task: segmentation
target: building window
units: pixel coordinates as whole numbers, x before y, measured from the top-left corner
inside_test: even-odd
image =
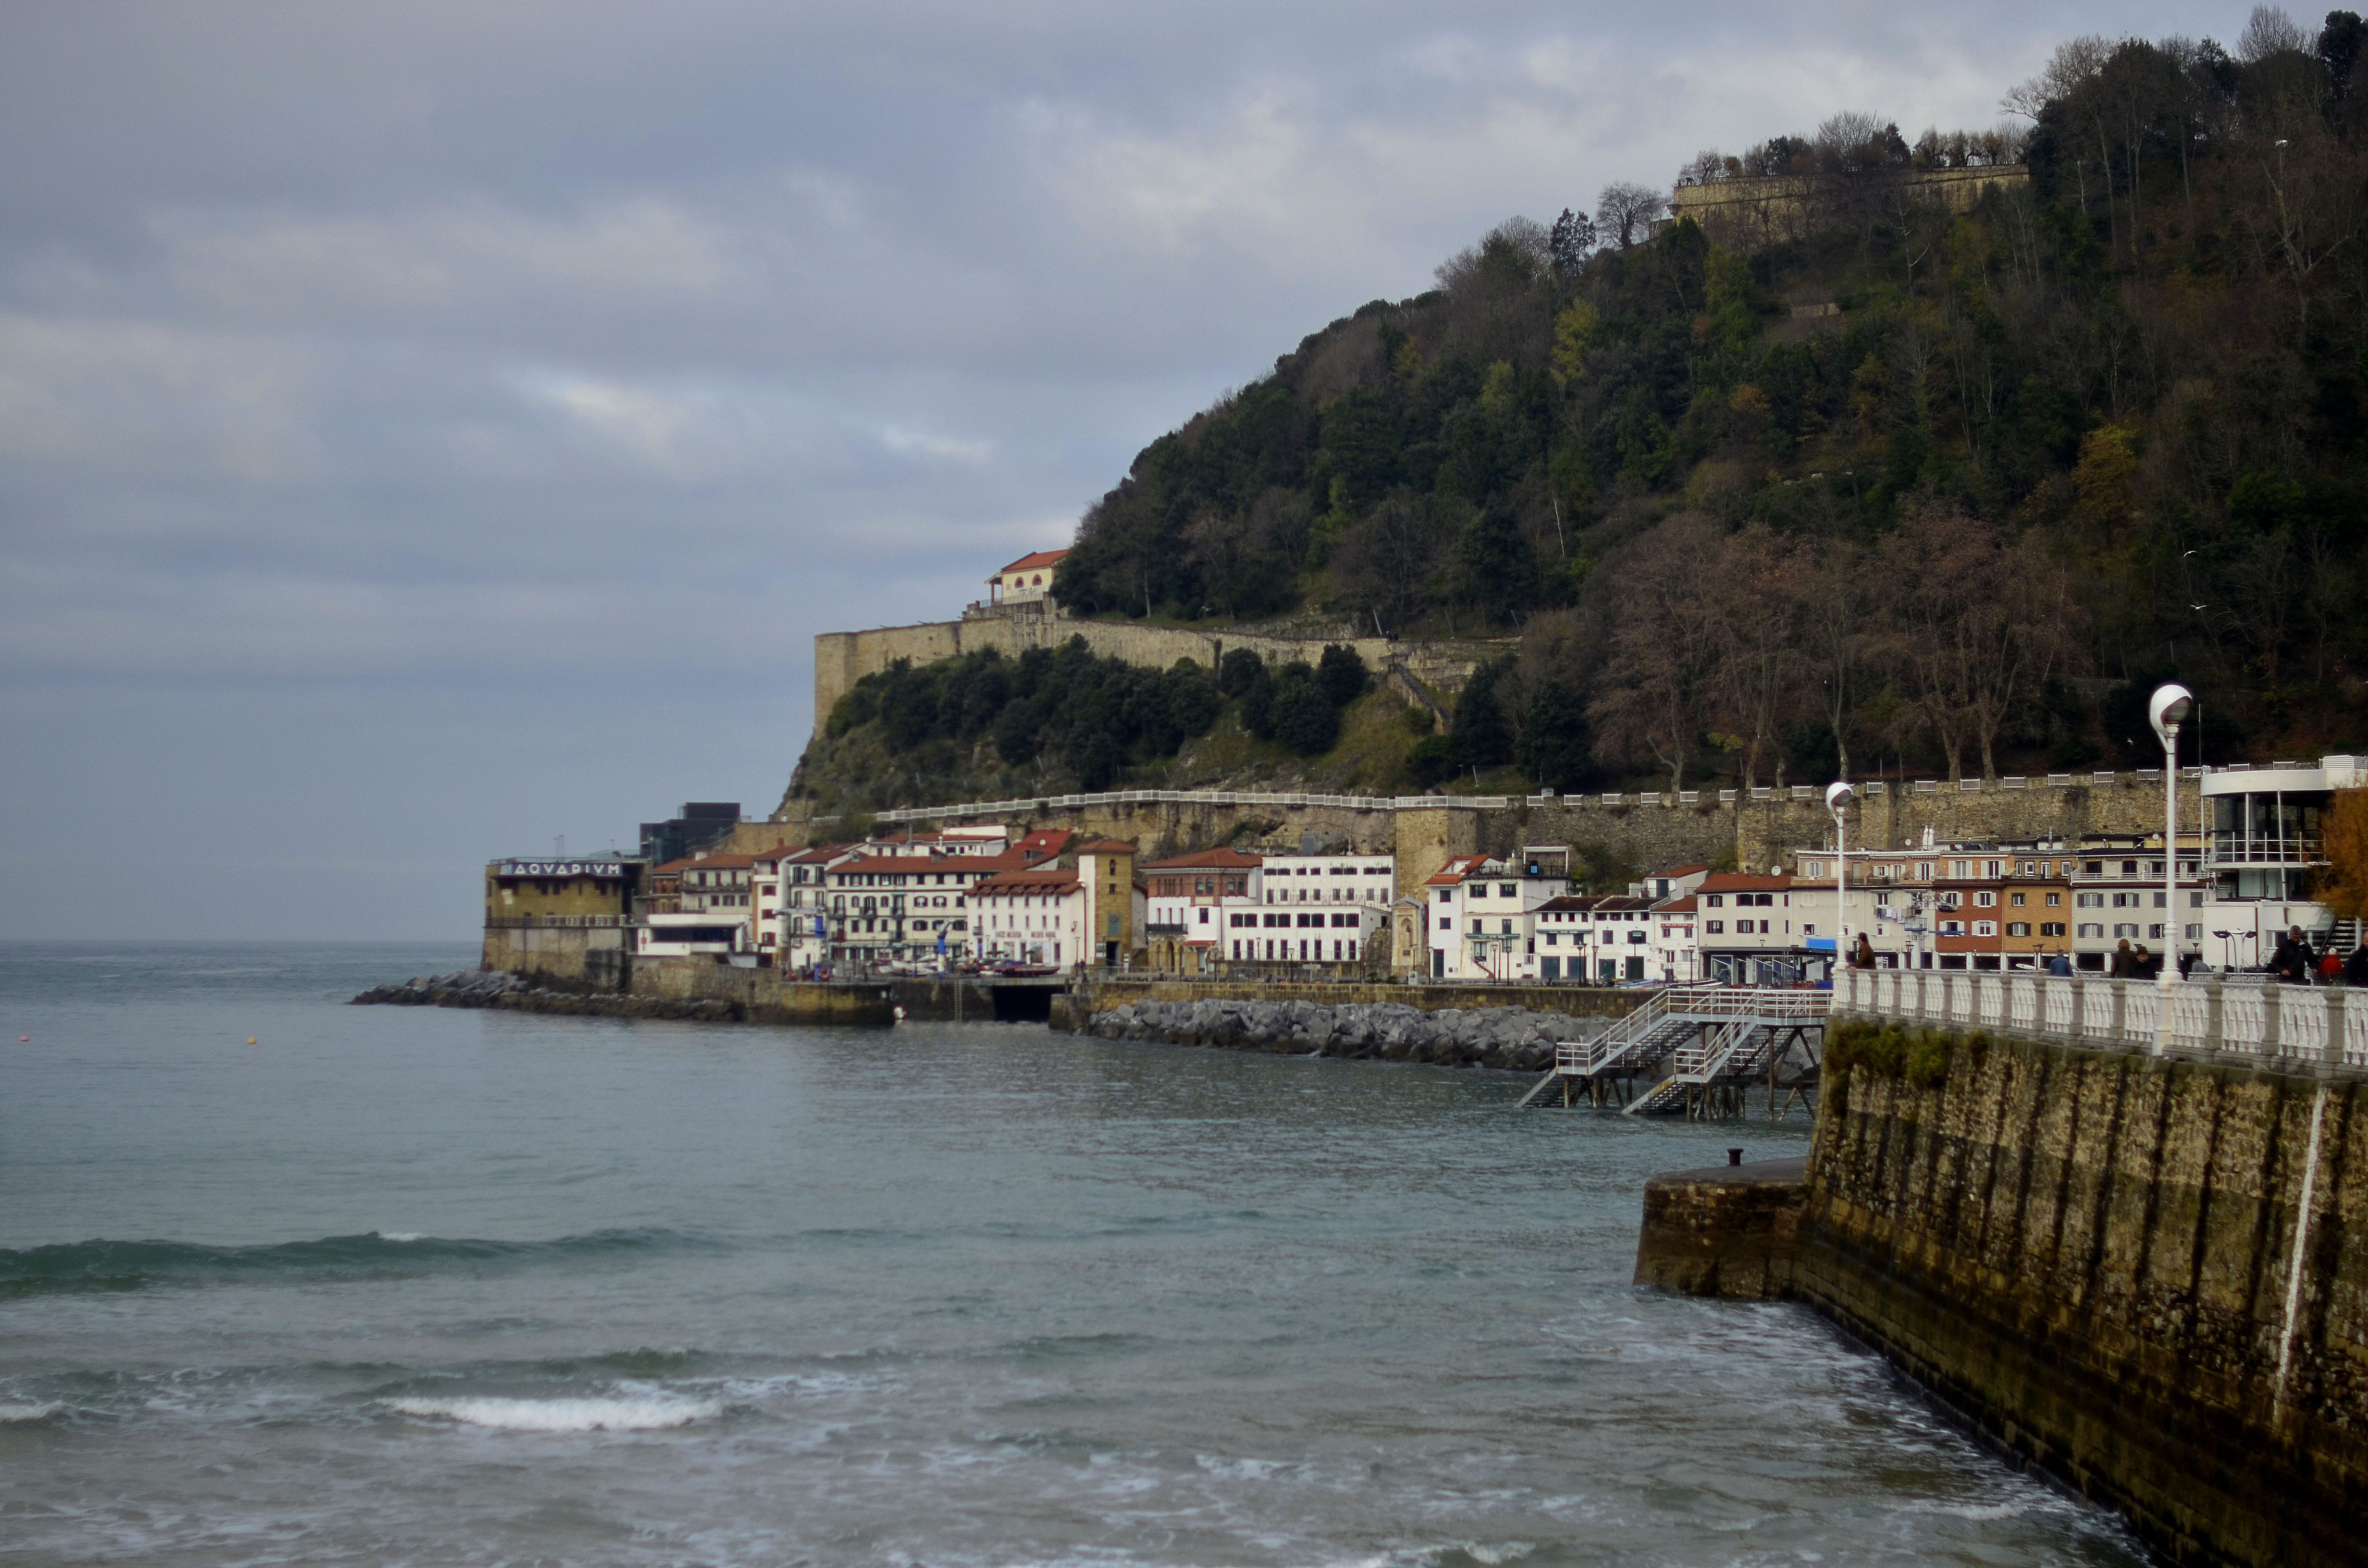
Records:
[[[1716,920],[1712,920],[1705,923],[1706,933],[1712,935],[1720,935],[1724,933],[1724,922]]]

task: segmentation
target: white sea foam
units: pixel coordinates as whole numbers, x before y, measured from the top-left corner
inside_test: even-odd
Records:
[[[675,1398],[614,1399],[570,1398],[541,1400],[510,1398],[399,1398],[381,1402],[389,1409],[415,1417],[443,1418],[470,1425],[507,1430],[545,1432],[649,1430],[678,1426],[721,1415],[721,1401]]]
[[[63,1409],[63,1403],[52,1401],[42,1403],[0,1403],[0,1424],[27,1423],[43,1420]]]
[[[427,1239],[424,1233],[392,1232],[378,1232],[374,1233],[379,1240],[391,1243],[411,1243]]]

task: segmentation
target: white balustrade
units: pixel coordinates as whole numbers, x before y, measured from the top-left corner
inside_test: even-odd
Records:
[[[2368,1073],[2368,995],[2354,997],[2349,990],[2275,984],[2253,975],[2210,976],[2163,987],[2152,980],[1956,971],[1842,971],[1835,976],[1835,1011],[1845,1016],[1996,1032],[2100,1047],[2152,1051],[2159,1044],[2171,1051],[2312,1065],[2326,1063]]]

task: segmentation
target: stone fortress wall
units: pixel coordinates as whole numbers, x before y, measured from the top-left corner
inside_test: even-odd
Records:
[[[1328,642],[1352,646],[1384,686],[1405,700],[1429,707],[1443,722],[1452,699],[1480,664],[1515,649],[1514,642],[1402,642],[1372,636],[1289,635],[1254,630],[1211,631],[1076,619],[1058,614],[986,612],[956,620],[820,634],[814,640],[814,718],[819,730],[838,700],[857,681],[905,658],[916,665],[991,648],[1014,658],[1032,647],[1056,648],[1079,636],[1095,654],[1163,671],[1185,658],[1213,670],[1224,653],[1239,647],[1256,651],[1267,663],[1316,662]]]

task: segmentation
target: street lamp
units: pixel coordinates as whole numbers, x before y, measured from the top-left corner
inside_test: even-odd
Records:
[[[1850,928],[1847,916],[1847,835],[1845,809],[1855,797],[1854,788],[1846,780],[1838,780],[1827,787],[1825,797],[1827,808],[1834,820],[1837,831],[1838,910],[1837,966],[1845,968],[1850,961]]]
[[[2157,1048],[2158,1055],[2166,1051],[2171,1039],[2171,989],[2177,983],[2177,953],[2182,929],[2178,903],[2177,818],[2177,735],[2195,705],[2192,692],[2174,681],[2156,689],[2147,707],[2150,723],[2164,744],[2166,789],[2165,871],[2166,884],[2166,954],[2158,983]]]

